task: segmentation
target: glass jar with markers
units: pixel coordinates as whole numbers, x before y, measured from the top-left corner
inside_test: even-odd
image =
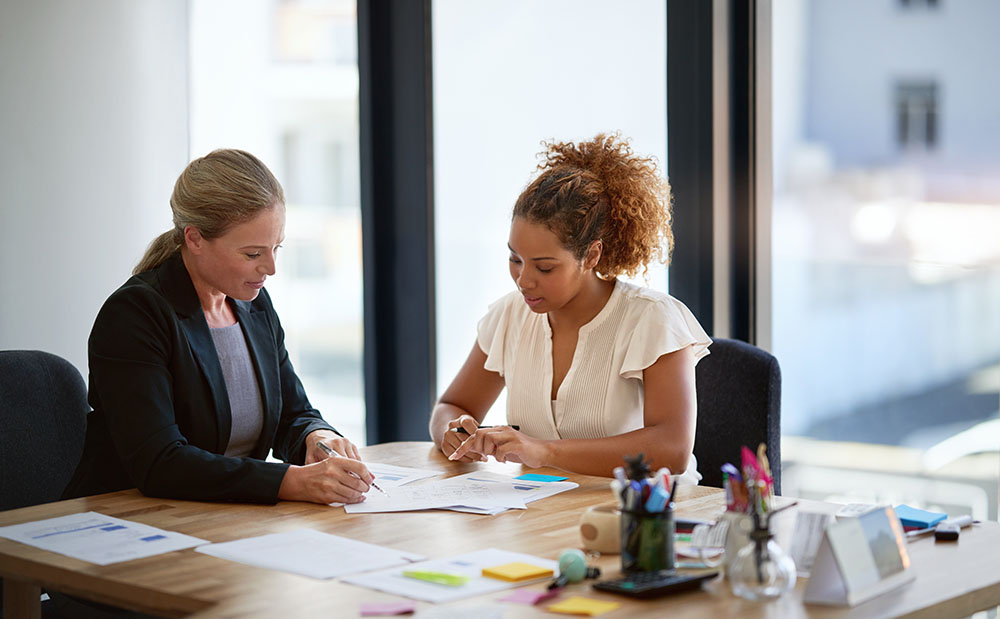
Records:
[[[727,556],[728,566],[727,573],[732,591],[736,595],[749,600],[761,600],[779,597],[793,588],[796,581],[796,571],[794,561],[774,540],[770,524],[774,516],[795,503],[777,509],[774,503],[773,480],[766,455],[766,449],[762,443],[756,455],[745,446],[741,453],[742,466],[740,471],[730,464],[723,467],[725,488],[730,512],[743,513],[753,526],[734,556]]]

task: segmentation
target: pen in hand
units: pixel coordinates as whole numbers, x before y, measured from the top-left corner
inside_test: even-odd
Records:
[[[321,442],[317,442],[317,445],[329,456],[336,455],[340,455],[334,450],[326,444]],[[373,481],[370,485],[383,494],[387,496],[389,495],[382,489]],[[360,479],[360,477],[355,472],[350,472],[350,474]]]
[[[497,427],[509,427],[517,432],[519,429],[519,425],[502,426],[482,425],[477,428],[482,429]],[[454,433],[465,434],[470,434],[465,428],[458,426],[460,427],[451,428],[449,431]]]

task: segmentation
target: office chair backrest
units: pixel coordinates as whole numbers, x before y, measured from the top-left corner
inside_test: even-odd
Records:
[[[78,370],[65,359],[43,351],[0,351],[0,511],[59,500],[81,457],[86,429],[86,416],[89,411],[86,385]]]
[[[710,354],[700,360],[696,368],[696,381],[698,412],[694,452],[698,461],[698,470],[703,475],[702,486],[722,487],[721,465],[728,461],[740,467],[740,449],[744,444],[755,452],[760,443],[765,443],[774,481],[774,492],[780,493],[781,462],[780,455],[780,368],[775,357],[762,349],[738,340],[717,338],[710,347]]]

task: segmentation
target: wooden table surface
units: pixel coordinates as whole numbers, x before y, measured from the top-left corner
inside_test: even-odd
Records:
[[[562,549],[580,547],[578,520],[587,507],[612,501],[607,479],[570,474],[581,487],[492,517],[443,511],[347,515],[343,509],[285,501],[273,506],[195,502],[148,498],[133,490],[0,512],[0,527],[89,510],[219,542],[306,527],[437,558],[491,546],[556,559]],[[198,553],[192,549],[106,566],[98,566],[0,538],[0,574],[5,580],[6,617],[32,616],[39,586],[164,616],[229,617],[358,617],[361,602],[400,600],[397,596],[328,580],[319,580],[235,563]],[[916,580],[908,586],[850,609],[802,605],[805,581],[800,579],[794,591],[780,599],[765,603],[744,601],[733,596],[722,578],[707,582],[701,590],[644,602],[592,591],[588,582],[571,584],[561,596],[578,595],[623,603],[606,617],[805,617],[964,616],[1000,603],[1000,525],[991,521],[962,531],[959,543],[936,543],[931,536],[908,544]],[[460,464],[447,461],[430,443],[391,443],[362,448],[363,457],[369,461],[447,471],[448,476],[481,469],[520,475],[521,466],[495,463]],[[440,605],[418,602],[418,613],[446,609],[457,617],[489,603],[505,617],[554,616],[541,608],[495,601],[510,591]],[[679,489],[678,516],[713,519],[723,510],[721,490],[701,487]],[[778,540],[787,539],[797,508],[835,511],[836,505],[803,501],[780,517]],[[619,556],[613,554],[595,559],[606,577],[617,576]],[[540,468],[534,472],[559,473]]]

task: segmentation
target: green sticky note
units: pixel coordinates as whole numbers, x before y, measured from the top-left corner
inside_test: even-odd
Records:
[[[401,574],[405,577],[421,580],[447,586],[455,587],[463,585],[468,581],[468,577],[460,575],[438,572],[414,570],[406,570]]]

